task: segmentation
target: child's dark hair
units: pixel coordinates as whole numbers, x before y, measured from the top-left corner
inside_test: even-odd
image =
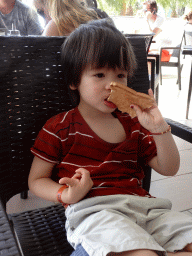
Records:
[[[122,34],[122,33],[111,24],[107,20],[101,20],[93,21],[87,24],[81,25],[71,33],[71,35],[67,38],[62,46],[62,50],[61,55],[64,71],[65,77],[67,85],[73,85],[77,86],[80,82],[82,72],[87,66],[91,65],[92,68],[104,67],[106,64],[110,67],[115,69],[117,67],[122,68],[128,72],[128,77],[132,77],[136,68],[136,61],[134,53],[132,47],[126,38]]]

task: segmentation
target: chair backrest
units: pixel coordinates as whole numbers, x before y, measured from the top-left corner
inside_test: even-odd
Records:
[[[178,39],[176,45],[175,43],[175,47],[178,49],[173,49],[172,57],[176,57],[179,58],[181,53],[181,48],[185,40],[185,35],[184,31],[180,31],[177,35]]]
[[[133,37],[144,38],[145,41],[146,51],[148,54],[153,38],[154,34],[125,34],[125,37]]]
[[[91,7],[97,8],[97,1],[95,0],[86,0],[88,6]]]
[[[185,31],[185,44],[188,45],[192,45],[192,31]]]
[[[68,90],[64,82],[65,71],[60,64],[60,49],[65,37],[12,37],[0,36],[0,84],[1,88],[0,101],[0,118],[1,122],[0,129],[0,196],[5,203],[14,195],[28,189],[28,176],[33,156],[30,152],[30,148],[33,144],[36,137],[39,131],[47,120],[52,116],[58,113],[72,108],[72,104]],[[145,41],[131,37],[130,41],[133,46],[138,62],[138,69],[129,86],[140,92],[147,93],[149,86],[145,45]]]

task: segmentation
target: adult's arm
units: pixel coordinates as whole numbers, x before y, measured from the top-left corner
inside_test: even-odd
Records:
[[[30,35],[41,35],[43,31],[43,28],[40,22],[39,18],[37,14],[34,10],[30,9],[28,14],[27,21],[27,34]]]
[[[58,29],[55,22],[52,20],[46,25],[46,26],[42,35],[45,36],[60,36]]]

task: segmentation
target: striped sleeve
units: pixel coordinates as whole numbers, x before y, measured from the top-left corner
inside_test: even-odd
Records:
[[[142,161],[145,165],[148,164],[149,161],[157,155],[157,151],[155,142],[149,131],[148,131],[144,128],[141,125],[140,136],[139,144],[138,155],[139,159],[142,159]]]
[[[58,133],[60,123],[63,118],[64,113],[57,115],[48,120],[44,126],[40,131],[31,150],[32,153],[36,156],[48,162],[57,164],[60,162],[61,154],[61,140],[59,132]]]

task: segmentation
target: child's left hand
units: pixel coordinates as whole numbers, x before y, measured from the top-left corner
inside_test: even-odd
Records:
[[[68,185],[68,189],[67,187],[62,194],[61,198],[63,202],[69,204],[73,204],[78,202],[85,197],[85,196],[91,189],[93,185],[93,182],[90,176],[90,172],[87,170],[83,168],[78,168],[72,178],[66,177],[61,178],[59,181],[60,184],[64,185]]]
[[[136,112],[138,119],[141,125],[146,129],[152,133],[158,133],[166,130],[168,125],[167,124],[157,106],[157,104],[154,105],[154,106],[150,108],[145,110],[141,110],[141,109],[139,106],[135,105],[131,105]],[[152,89],[149,89],[148,92],[149,95],[153,97],[154,97]]]

